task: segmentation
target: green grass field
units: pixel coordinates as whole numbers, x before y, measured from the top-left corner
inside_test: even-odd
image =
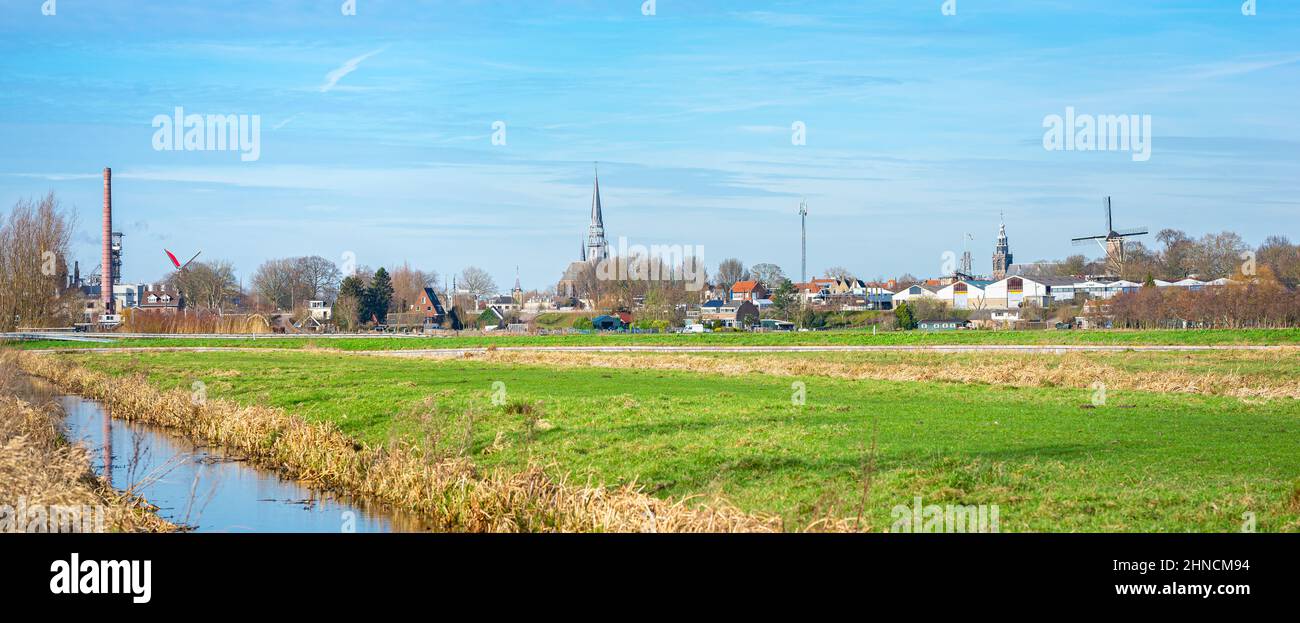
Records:
[[[1017,331],[883,332],[873,335],[868,331],[854,330],[784,333],[640,334],[583,334],[536,336],[520,335],[471,335],[440,337],[399,337],[369,336],[324,338],[275,336],[209,339],[179,337],[171,338],[122,338],[109,343],[73,342],[48,340],[11,342],[11,346],[28,349],[128,347],[209,347],[318,348],[344,350],[380,350],[483,347],[488,346],[717,346],[917,345],[1300,345],[1300,329],[1215,330],[1137,330]]]
[[[164,352],[60,355],[115,374],[142,373],[160,387],[187,389],[202,380],[209,397],[272,405],[314,421],[334,422],[354,437],[373,443],[399,437],[448,448],[460,445],[470,429],[469,456],[484,468],[518,469],[531,461],[545,462],[554,472],[610,484],[637,480],[653,495],[722,497],[746,509],[780,514],[797,527],[830,513],[852,517],[861,503],[873,529],[888,529],[893,508],[920,496],[925,504],[998,504],[1002,531],[1237,531],[1245,513],[1256,513],[1259,531],[1300,530],[1300,406],[1291,398],[1262,401],[1193,394],[1111,391],[1104,406],[1094,407],[1090,389],[777,376],[764,374],[727,375],[637,367],[549,367],[468,360],[414,360],[323,352]],[[1177,369],[1182,353],[1119,353],[1098,356],[1147,370]],[[806,385],[806,405],[791,404],[796,381]],[[1198,354],[1198,365],[1216,369],[1214,354]],[[1295,378],[1300,366],[1292,362],[1280,372]],[[492,402],[502,382],[506,405]],[[938,366],[954,356],[933,354]],[[868,472],[872,483],[863,503]]]

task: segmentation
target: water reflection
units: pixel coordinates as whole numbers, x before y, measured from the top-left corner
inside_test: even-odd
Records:
[[[158,507],[160,517],[206,532],[407,532],[427,530],[427,525],[417,517],[319,490],[283,478],[213,448],[205,447],[175,436],[163,428],[137,422],[113,421],[108,410],[98,403],[75,396],[58,395],[49,385],[35,380],[20,394],[30,402],[57,401],[63,407],[68,440],[81,443],[101,458],[93,464],[97,473],[108,478],[117,488],[141,495]]]

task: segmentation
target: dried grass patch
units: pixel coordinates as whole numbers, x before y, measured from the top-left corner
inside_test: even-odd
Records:
[[[1021,387],[1056,387],[1089,388],[1099,380],[1112,390],[1131,390],[1164,393],[1191,393],[1263,400],[1282,398],[1300,398],[1300,379],[1280,379],[1248,374],[1212,372],[1198,373],[1178,370],[1134,371],[1101,362],[1098,357],[1080,353],[1057,355],[991,355],[986,359],[960,358],[942,354],[907,354],[880,361],[847,362],[807,357],[774,356],[760,357],[727,357],[691,354],[497,352],[483,356],[485,362],[568,367],[626,368],[672,370],[738,376],[761,374],[797,377],[815,376],[855,380],[917,381],[991,384]],[[1295,352],[1241,353],[1244,358],[1294,365]]]

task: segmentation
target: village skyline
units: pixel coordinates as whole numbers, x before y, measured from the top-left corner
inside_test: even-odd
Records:
[[[318,255],[339,263],[350,252],[362,266],[411,265],[449,275],[480,265],[505,289],[516,273],[530,290],[553,286],[585,233],[592,161],[600,161],[609,236],[641,244],[703,245],[708,266],[730,257],[775,264],[797,276],[800,259],[798,205],[808,199],[809,273],[840,265],[863,278],[941,275],[946,253],[972,252],[977,272],[985,272],[1002,217],[1019,261],[1055,260],[1080,251],[1068,239],[1100,229],[1102,197],[1110,196],[1126,225],[1181,229],[1194,237],[1231,230],[1256,247],[1269,235],[1297,231],[1298,48],[1287,36],[1300,21],[1300,9],[1269,4],[1257,15],[1243,15],[1233,3],[1198,2],[1181,7],[1037,7],[1030,3],[957,2],[951,16],[937,2],[825,3],[794,7],[779,3],[721,2],[702,7],[662,1],[646,16],[640,3],[532,3],[521,9],[361,0],[352,16],[323,3],[280,2],[270,25],[262,3],[236,2],[219,11],[193,2],[168,11],[136,10],[134,2],[59,3],[56,15],[41,15],[40,3],[5,3],[1,68],[16,79],[0,102],[6,134],[27,149],[0,157],[0,196],[8,205],[53,191],[79,218],[71,251],[85,262],[96,258],[99,171],[114,167],[127,280],[147,283],[170,271],[163,248],[231,261],[245,280],[267,258]],[[243,115],[261,131],[255,149],[185,150],[179,126],[175,140],[160,144],[157,119],[185,115]],[[1078,118],[1131,118],[1132,149],[1101,150],[1075,140]],[[1108,37],[1073,41],[1069,32],[1101,28]],[[1052,132],[1060,133],[1059,150],[1047,146]],[[1120,64],[1115,55],[1145,50]],[[1189,31],[1205,46],[1187,47]]]

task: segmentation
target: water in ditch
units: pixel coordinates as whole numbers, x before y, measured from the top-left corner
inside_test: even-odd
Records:
[[[251,464],[218,449],[199,445],[155,425],[111,419],[103,404],[77,396],[60,395],[46,387],[35,390],[64,407],[66,438],[91,450],[93,467],[99,475],[109,474],[112,486],[120,490],[131,490],[159,508],[159,516],[201,532],[272,532],[295,533],[324,532],[410,532],[428,529],[417,517],[313,488]]]

